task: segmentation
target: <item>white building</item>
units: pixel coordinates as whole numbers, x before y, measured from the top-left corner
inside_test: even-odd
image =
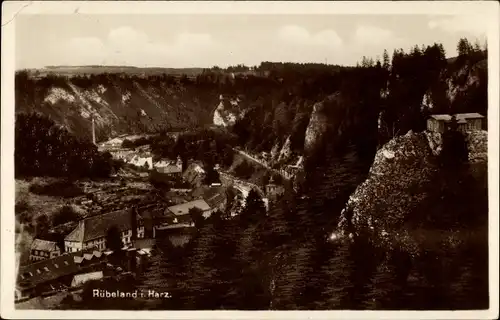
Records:
[[[153,167],[153,157],[149,155],[148,156],[136,155],[130,160],[130,164],[134,165],[138,167],[144,167],[147,163],[148,169],[152,169]]]
[[[38,261],[47,259],[51,259],[60,255],[61,253],[60,248],[58,247],[56,242],[39,239],[34,239],[31,245],[30,257],[30,261]]]

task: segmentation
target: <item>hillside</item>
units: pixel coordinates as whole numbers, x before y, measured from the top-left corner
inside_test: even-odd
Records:
[[[16,109],[18,113],[34,110],[48,115],[76,136],[87,137],[90,132],[90,113],[95,115],[100,139],[123,132],[189,131],[174,137],[165,134],[129,141],[131,147],[148,144],[155,157],[174,159],[179,155],[184,163],[201,161],[208,172],[219,163],[225,180],[229,172],[245,183],[265,184],[273,173],[292,172],[290,180],[282,179],[286,192],[275,201],[269,201],[269,211],[257,190],[250,190],[238,212],[215,213],[195,226],[198,231],[186,247],[173,250],[168,243],[159,244],[161,255],[150,271],[162,291],[174,292],[173,298],[154,305],[157,309],[326,310],[396,309],[400,310],[479,309],[488,307],[487,275],[487,127],[465,134],[453,129],[441,134],[427,132],[427,120],[430,114],[476,112],[487,117],[487,53],[461,41],[459,57],[447,59],[442,45],[416,46],[409,51],[395,50],[391,60],[385,51],[381,62],[365,58],[355,69],[313,64],[262,63],[256,74],[222,75],[220,71],[205,71],[193,78],[166,75],[136,76],[121,74],[64,77],[50,75],[36,80],[21,72],[16,79]],[[35,159],[30,160],[28,147],[21,148],[24,159],[32,167],[38,165],[37,159],[57,173],[58,164],[79,166],[79,155],[68,161],[59,150],[69,153],[64,141],[47,134],[58,151],[50,152],[38,145]],[[98,158],[94,146],[82,145],[81,154]],[[38,136],[21,123],[18,128],[35,142]],[[190,177],[197,166],[191,165],[186,175]],[[108,161],[110,172],[117,169]]]
[[[369,160],[373,156],[376,146],[386,142],[395,135],[405,134],[408,130],[421,131],[425,126],[425,118],[428,113],[475,112],[486,114],[486,54],[481,51],[469,53],[465,56],[446,60],[439,46],[435,44],[424,49],[412,49],[409,53],[395,51],[391,60],[376,64],[367,62],[358,68],[346,68],[316,64],[298,64],[262,63],[253,75],[243,74],[232,76],[225,70],[179,69],[87,66],[83,67],[52,67],[41,70],[37,76],[33,71],[16,73],[16,113],[35,111],[45,114],[77,136],[91,138],[91,116],[95,116],[97,140],[102,141],[123,133],[156,132],[164,130],[182,130],[215,125],[226,128],[238,135],[238,144],[264,160],[271,166],[294,165],[302,155],[310,155],[321,143],[322,137],[330,135],[339,140],[351,139]]]
[[[16,112],[25,112],[36,111],[49,116],[57,123],[64,126],[71,132],[81,137],[91,137],[91,116],[95,116],[96,126],[96,134],[99,141],[122,133],[149,132],[166,128],[181,129],[198,126],[211,123],[211,114],[216,105],[217,95],[213,92],[204,91],[191,85],[179,83],[174,77],[150,77],[146,79],[132,75],[105,74],[93,75],[89,77],[66,77],[49,75],[38,79],[30,77],[25,73],[21,73],[16,76]]]

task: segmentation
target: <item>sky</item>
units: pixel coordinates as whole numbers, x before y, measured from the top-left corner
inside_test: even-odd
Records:
[[[466,37],[473,42],[477,39],[484,44],[487,27],[485,21],[470,15],[336,15],[332,14],[318,15],[272,15],[244,14],[218,15],[211,14],[185,15],[99,15],[93,14],[63,15],[48,15],[20,14],[15,21],[16,35],[15,40],[16,69],[39,68],[50,65],[122,65],[144,67],[170,67],[174,68],[225,66],[241,64],[252,66],[264,61],[301,62],[315,62],[344,65],[354,65],[364,56],[376,58],[386,49],[391,53],[396,48],[408,49],[416,44],[442,43],[448,56],[456,56],[456,44],[461,37]]]

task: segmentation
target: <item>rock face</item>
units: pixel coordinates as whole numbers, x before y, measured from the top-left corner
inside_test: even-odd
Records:
[[[413,202],[420,200],[418,194],[406,194],[406,190],[411,186],[417,186],[432,174],[430,164],[432,152],[423,133],[417,134],[410,132],[408,134],[395,138],[378,150],[367,178],[355,191],[350,197],[346,206],[342,213],[338,228],[341,234],[347,233],[351,226],[355,230],[367,228],[383,235],[389,230],[393,230],[397,228],[396,224],[404,220],[404,216]],[[384,215],[378,216],[382,211]]]
[[[449,101],[452,103],[458,98],[462,95],[478,87],[483,79],[485,71],[487,74],[487,60],[482,60],[478,62],[471,65],[466,64],[457,72],[453,76],[448,78],[446,83],[447,85],[446,95]]]
[[[431,178],[438,168],[432,163],[435,156],[440,153],[442,141],[440,134],[426,132],[413,134],[410,130],[406,135],[394,138],[378,150],[366,180],[360,184],[351,196],[342,212],[337,230],[331,235],[332,239],[362,230],[368,230],[381,239],[387,238],[390,234],[402,238],[407,236],[404,224],[415,205],[421,201],[426,195],[422,188]],[[487,161],[487,132],[483,131],[468,132],[466,138],[468,143],[469,155],[469,160],[476,162]]]
[[[470,97],[480,95],[487,98],[486,91],[482,92],[481,90],[486,90],[487,82],[487,72],[488,68],[486,58],[475,62],[469,61],[454,69],[451,68],[441,75],[443,85],[436,88],[429,88],[422,98],[421,106],[431,110],[440,109],[444,113],[449,106],[453,106],[457,110],[467,109],[467,104],[470,104]]]
[[[80,137],[91,137],[92,116],[96,125],[96,134],[99,141],[121,133],[142,133],[162,127],[167,127],[177,130],[198,125],[210,124],[213,120],[213,105],[218,102],[216,93],[207,94],[201,99],[198,92],[192,88],[187,88],[180,84],[170,84],[164,81],[157,81],[133,77],[114,75],[107,76],[103,75],[92,79],[71,77],[67,78],[31,78],[15,79],[19,82],[16,86],[16,112],[39,112],[51,117],[58,124],[65,127],[74,134]]]
[[[487,131],[476,131],[470,132],[466,135],[466,139],[468,147],[469,153],[469,162],[486,162],[488,155],[488,135]]]
[[[327,130],[329,126],[329,120],[325,112],[326,106],[327,101],[322,101],[314,104],[313,108],[307,128],[305,133],[304,146],[304,152],[306,153],[311,151],[316,146],[320,139]],[[328,98],[332,100],[332,97]]]
[[[291,143],[290,136],[288,136],[279,153],[278,160],[279,161],[287,161],[290,157],[292,152],[291,149]]]
[[[227,98],[221,95],[219,96],[220,101],[217,107],[214,112],[213,123],[218,126],[227,127],[233,126],[237,120],[237,119],[241,118],[243,114],[239,108],[240,100],[239,98]]]

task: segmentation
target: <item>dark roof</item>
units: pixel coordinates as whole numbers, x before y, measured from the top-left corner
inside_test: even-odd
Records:
[[[225,190],[222,186],[217,188],[211,188],[207,190],[206,191],[203,196],[204,199],[210,207],[214,208],[218,206],[226,200],[226,197]]]
[[[185,180],[189,182],[189,183],[196,184],[197,182],[201,182],[204,178],[205,174],[205,172],[201,164],[197,163],[191,163],[185,171],[183,176]]]
[[[139,211],[139,215],[145,220],[152,220],[164,218],[164,207],[159,206],[152,208],[147,208],[149,209],[143,211]]]
[[[64,276],[73,274],[81,270],[82,266],[81,262],[87,260],[100,259],[102,256],[101,252],[90,249],[89,250],[67,253],[57,257],[36,262],[25,266],[21,266],[18,271],[17,278],[18,286],[22,288],[29,288],[45,282],[57,279]]]
[[[84,242],[100,238],[105,237],[108,230],[111,226],[116,226],[120,232],[132,229],[132,226],[130,216],[131,214],[130,209],[125,209],[94,216],[81,220],[76,228],[69,234],[65,238],[66,241]],[[140,215],[137,215],[137,220],[141,219]]]

